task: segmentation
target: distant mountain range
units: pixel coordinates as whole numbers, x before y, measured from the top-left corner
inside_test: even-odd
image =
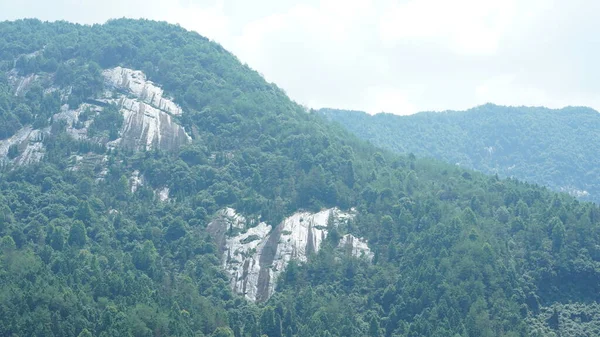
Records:
[[[328,109],[320,110],[327,118],[337,122],[353,133],[377,146],[400,153],[412,153],[418,156],[431,157],[488,174],[497,174],[501,177],[511,177],[547,186],[557,191],[566,192],[583,200],[600,201],[600,158],[597,153],[600,146],[600,114],[591,108],[581,107],[568,107],[558,110],[539,107],[510,107],[487,104],[464,111],[424,112],[406,116],[387,114],[370,115],[363,112]]]

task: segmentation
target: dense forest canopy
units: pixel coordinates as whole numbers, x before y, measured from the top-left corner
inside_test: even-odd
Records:
[[[583,107],[568,107],[558,110],[534,107],[509,107],[487,104],[465,111],[425,112],[407,116],[400,116],[389,114],[379,114],[371,116],[363,112],[328,109],[320,110],[328,118],[339,123],[353,133],[379,147],[402,153],[434,158],[489,174],[497,174],[503,177],[511,177],[547,186],[558,191],[567,192],[584,200],[600,202],[600,162],[595,153],[600,144],[600,115],[597,111]]]
[[[565,334],[594,334],[600,327],[596,303],[600,293],[600,208],[531,184],[485,175],[431,160],[396,155],[369,145],[318,114],[306,110],[214,42],[174,25],[152,21],[123,19],[92,26],[24,20],[0,23],[0,114],[3,140],[26,128],[51,130],[42,141],[47,151],[40,163],[3,166],[0,178],[0,335],[11,336],[361,336],[533,336]],[[336,236],[329,235],[322,249],[305,263],[291,262],[278,283],[277,292],[266,303],[251,303],[231,292],[216,246],[205,228],[215,212],[227,206],[275,225],[296,210],[318,210],[324,207],[356,208],[358,216],[337,234],[352,233],[366,239],[375,255],[371,262],[341,254],[334,249]],[[141,70],[167,91],[184,110],[182,115],[172,117],[192,135],[193,141],[176,152],[114,150],[97,144],[91,139],[74,139],[53,117],[65,105],[72,108],[101,96],[105,88],[101,70],[117,66]],[[110,105],[94,118],[95,132],[117,136],[121,117]],[[23,94],[9,84],[11,76],[35,75],[34,84]],[[146,184],[133,192],[129,182],[134,170],[145,176]],[[72,163],[78,156],[89,160],[104,155],[107,160],[76,166]],[[166,185],[171,191],[169,200],[158,199],[153,190]]]

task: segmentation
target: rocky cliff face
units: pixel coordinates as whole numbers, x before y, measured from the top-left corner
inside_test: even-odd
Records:
[[[132,95],[140,102],[144,103],[164,112],[174,115],[178,115],[182,114],[182,109],[169,98],[164,96],[164,91],[154,83],[147,80],[145,75],[142,71],[119,67],[104,70],[103,73],[108,89],[119,91],[126,95]]]
[[[105,86],[109,89],[105,95],[107,97],[114,97],[117,92],[117,98],[104,98],[103,103],[118,105],[124,116],[124,123],[120,138],[110,144],[112,146],[120,145],[126,148],[137,150],[154,148],[158,148],[165,151],[172,151],[191,141],[190,137],[181,126],[174,122],[172,116],[182,114],[182,109],[169,98],[164,96],[163,90],[152,82],[147,80],[143,72],[120,67],[104,70],[103,75],[105,79]]]
[[[208,229],[215,239],[221,250],[223,267],[229,273],[232,290],[239,294],[243,294],[248,300],[260,302],[265,301],[273,294],[278,276],[283,272],[292,258],[305,263],[312,254],[317,253],[321,247],[322,242],[326,239],[328,226],[338,226],[341,222],[351,220],[355,214],[343,212],[336,208],[324,210],[318,213],[300,212],[294,214],[287,218],[275,228],[263,222],[256,223],[237,214],[235,210],[229,208],[218,212],[213,221],[209,224]],[[347,233],[340,241],[339,247],[347,253],[357,257],[372,259],[373,255],[369,249],[366,242]]]
[[[118,100],[107,100],[107,103],[117,104],[124,116],[124,122],[120,138],[110,143],[111,147],[120,145],[125,148],[136,150],[158,148],[164,151],[173,151],[192,140],[181,126],[174,122],[172,117],[167,113],[136,99],[122,97]]]
[[[49,128],[41,130],[35,130],[28,126],[20,130],[10,138],[0,141],[0,162],[5,162],[10,160],[17,165],[22,165],[37,162],[42,158],[45,152],[42,143],[43,137],[49,130]],[[19,155],[13,158],[9,158],[9,148],[12,146],[17,146]]]
[[[66,121],[67,132],[76,139],[86,139],[105,144],[110,148],[120,147],[132,150],[144,150],[156,148],[165,151],[175,151],[181,146],[190,142],[191,138],[173,117],[182,114],[182,109],[171,99],[165,96],[163,90],[152,82],[147,80],[143,72],[120,67],[103,70],[106,90],[103,97],[91,99],[72,110],[66,104],[52,117],[53,121]],[[27,126],[8,139],[0,140],[0,161],[13,163],[18,165],[36,162],[42,159],[45,152],[42,141],[51,131],[51,127],[35,130]],[[93,117],[103,113],[105,107],[112,104],[116,105],[124,117],[124,122],[117,139],[112,141],[106,139],[89,137],[88,129],[93,121]],[[42,81],[46,91],[60,90],[52,85],[51,76],[41,76],[35,75],[21,76],[14,70],[7,74],[15,95],[24,95],[31,86],[38,81]],[[14,145],[19,148],[19,155],[14,158],[8,158],[8,148]],[[80,124],[80,115],[85,112],[93,114],[91,118]],[[66,89],[61,92],[61,97],[65,102],[70,93],[70,89]]]

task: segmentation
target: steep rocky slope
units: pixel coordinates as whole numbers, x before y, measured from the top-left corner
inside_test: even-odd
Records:
[[[149,150],[156,148],[163,151],[175,151],[180,147],[190,142],[191,138],[182,126],[178,124],[174,117],[182,114],[182,108],[165,95],[161,88],[148,80],[143,72],[120,67],[114,67],[101,72],[105,82],[105,90],[101,97],[92,97],[73,109],[66,103],[50,118],[50,126],[38,129],[26,126],[19,130],[11,137],[0,141],[0,160],[20,165],[37,162],[43,158],[45,151],[42,141],[44,137],[52,132],[52,127],[63,121],[69,134],[77,140],[88,140],[104,145],[108,148],[121,148],[134,151]],[[34,74],[22,76],[14,69],[8,72],[14,95],[25,95],[34,84],[44,84],[46,93],[59,90],[62,100],[67,101],[73,88],[59,89],[52,81],[52,76],[47,74],[40,76]],[[125,119],[116,139],[111,140],[103,136],[93,136],[89,134],[89,129],[95,118],[103,113],[108,106],[116,106]],[[11,146],[16,146],[18,155],[9,157],[8,153]]]
[[[252,301],[264,302],[274,293],[279,275],[284,271],[290,261],[294,259],[300,262],[307,262],[308,258],[318,252],[328,234],[328,229],[337,227],[341,222],[352,221],[354,214],[340,211],[336,208],[326,209],[316,213],[304,212],[297,212],[283,220],[280,224],[274,227],[263,222],[256,223],[244,217],[231,208],[227,208],[218,212],[208,226],[208,230],[215,238],[220,247],[224,269],[229,273],[232,290]],[[338,248],[343,252],[349,255],[370,260],[373,256],[365,241],[357,238],[350,234],[346,234],[339,242]]]

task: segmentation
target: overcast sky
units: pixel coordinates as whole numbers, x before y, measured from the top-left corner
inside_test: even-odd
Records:
[[[83,23],[101,23],[110,18],[125,17],[154,19],[177,23],[220,43],[246,63],[280,86],[297,102],[313,108],[327,107],[404,114],[427,110],[465,109],[488,102],[497,104],[560,107],[568,105],[586,105],[600,110],[600,19],[600,1],[594,0],[357,0],[320,0],[304,1],[270,0],[0,0],[0,20],[35,17],[45,20],[65,20]]]

